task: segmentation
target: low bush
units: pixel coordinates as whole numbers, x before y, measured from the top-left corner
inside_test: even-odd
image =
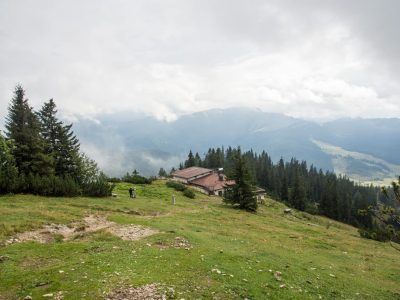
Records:
[[[96,176],[87,182],[79,183],[70,176],[61,177],[52,175],[48,176],[43,176],[30,174],[26,176],[23,173],[14,178],[12,184],[9,185],[7,189],[1,190],[1,193],[31,193],[36,195],[47,196],[67,197],[82,196],[90,196],[103,197],[110,196],[115,184],[110,184],[106,176],[102,174]]]
[[[183,195],[187,197],[192,199],[195,198],[195,194],[193,190],[187,188],[187,190],[186,188],[183,192]]]
[[[115,186],[115,184],[113,183],[109,183],[106,176],[104,174],[100,174],[96,179],[96,180],[84,184],[82,190],[83,190],[83,194],[87,196],[91,196],[100,197],[111,196],[113,190]]]
[[[127,182],[133,184],[151,184],[155,179],[155,177],[151,177],[147,178],[143,176],[139,175],[128,175],[128,174],[121,179],[125,182]]]
[[[183,184],[178,182],[172,181],[167,181],[166,184],[168,187],[173,188],[178,191],[184,191],[188,188]]]

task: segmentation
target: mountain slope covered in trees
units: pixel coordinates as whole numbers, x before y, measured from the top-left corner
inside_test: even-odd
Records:
[[[379,164],[371,168],[370,162],[358,158],[341,160],[342,164],[338,169],[337,159],[341,153],[327,152],[315,143],[316,140],[349,151],[361,153],[382,160],[386,163],[399,167],[400,160],[397,154],[400,147],[400,140],[395,138],[400,124],[400,119],[343,119],[321,124],[315,123],[281,115],[243,108],[217,109],[182,116],[175,121],[169,123],[149,117],[125,113],[98,116],[97,120],[79,119],[73,125],[81,140],[83,149],[95,157],[99,164],[112,175],[120,175],[135,168],[148,175],[155,174],[160,167],[169,168],[176,165],[185,158],[190,149],[195,149],[201,154],[205,153],[209,147],[234,146],[241,146],[243,150],[267,151],[275,163],[282,157],[289,161],[293,156],[325,170],[333,170],[338,173],[344,170],[355,180],[370,181],[380,181],[386,179],[393,180],[393,171],[387,169],[385,165]]]

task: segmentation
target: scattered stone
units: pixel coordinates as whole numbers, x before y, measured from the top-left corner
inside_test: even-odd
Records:
[[[287,214],[289,214],[293,211],[289,208],[285,208],[287,209],[284,209],[284,213]]]
[[[42,287],[49,284],[51,282],[40,282],[36,284],[35,287]]]
[[[3,256],[0,256],[0,263],[1,263],[11,258],[5,255],[1,255]]]
[[[329,276],[334,278],[337,277],[333,274],[329,274]]]
[[[32,300],[32,298],[29,294],[28,296],[24,297],[24,300]]]
[[[281,275],[282,277],[282,273],[280,271],[276,271],[274,274],[274,276],[277,281],[281,281],[282,280]]]
[[[214,274],[215,271],[215,273],[219,274],[223,273],[218,269],[215,269],[215,268],[211,270]]]
[[[284,284],[282,284],[278,287],[283,288],[287,286]]]
[[[53,293],[50,293],[42,295],[42,297],[46,298],[50,298],[54,296],[54,294]]]
[[[190,245],[189,241],[182,237],[176,237],[174,243],[173,247],[177,249],[180,248],[186,249],[187,250],[192,248],[191,243]]]
[[[160,292],[160,288],[158,284],[149,284],[144,286],[136,287],[131,286],[126,288],[122,288],[114,291],[110,293],[106,296],[105,300],[136,300],[149,299],[160,300],[169,298],[173,297],[175,293],[173,289],[169,288],[166,292],[166,295],[162,295]]]

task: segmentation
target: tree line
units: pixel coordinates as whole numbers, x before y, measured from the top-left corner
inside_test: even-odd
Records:
[[[382,218],[377,218],[377,211],[383,211],[376,209],[382,206],[393,208],[391,212],[398,217],[399,213],[393,193],[393,189],[387,193],[382,193],[380,188],[371,185],[367,186],[355,183],[346,176],[338,175],[330,171],[318,170],[314,165],[308,166],[306,161],[299,161],[293,157],[290,161],[284,161],[282,157],[278,162],[274,163],[268,153],[264,151],[259,154],[251,150],[242,153],[240,149],[230,147],[226,149],[222,148],[210,148],[203,158],[197,153],[190,151],[185,162],[180,164],[180,168],[196,166],[214,169],[223,167],[225,173],[229,178],[237,177],[238,157],[244,161],[249,174],[248,179],[253,184],[265,189],[270,196],[294,208],[314,214],[319,214],[360,228],[360,233],[365,237],[384,240],[393,239],[393,233],[400,229],[400,224],[393,222],[382,222]]]
[[[72,124],[65,124],[58,119],[56,105],[53,99],[45,102],[39,111],[34,111],[30,104],[21,85],[15,87],[14,95],[8,108],[8,114],[5,121],[5,135],[0,133],[0,193],[31,193],[40,195],[63,196],[75,196],[79,195],[98,196],[109,196],[114,186],[109,184],[106,177],[99,169],[96,163],[80,151],[80,144],[72,129]]]

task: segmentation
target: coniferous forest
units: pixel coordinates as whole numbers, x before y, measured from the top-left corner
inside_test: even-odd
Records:
[[[360,228],[360,234],[365,237],[381,240],[390,240],[399,241],[398,232],[400,228],[398,205],[393,196],[393,190],[388,193],[382,193],[379,187],[357,184],[345,176],[339,175],[329,171],[324,171],[313,166],[307,166],[306,161],[299,161],[293,157],[290,161],[284,161],[283,157],[275,164],[265,150],[260,155],[251,150],[241,153],[240,148],[227,147],[226,151],[223,147],[218,149],[210,148],[203,158],[197,153],[189,152],[187,160],[181,164],[180,168],[199,166],[212,169],[223,167],[226,175],[231,178],[235,171],[235,158],[239,153],[245,161],[254,185],[264,188],[271,197],[299,210],[314,214],[319,214]],[[376,213],[382,206],[394,208],[392,217],[384,219]]]
[[[5,137],[0,133],[0,193],[30,193],[49,196],[76,196],[80,195],[95,196],[107,196],[111,194],[113,186],[109,184],[105,175],[101,173],[96,163],[80,151],[79,141],[72,130],[72,124],[65,124],[57,118],[57,111],[55,102],[51,99],[43,104],[42,108],[36,113],[29,104],[22,87],[18,85],[15,89],[14,94],[8,109],[5,126]]]

